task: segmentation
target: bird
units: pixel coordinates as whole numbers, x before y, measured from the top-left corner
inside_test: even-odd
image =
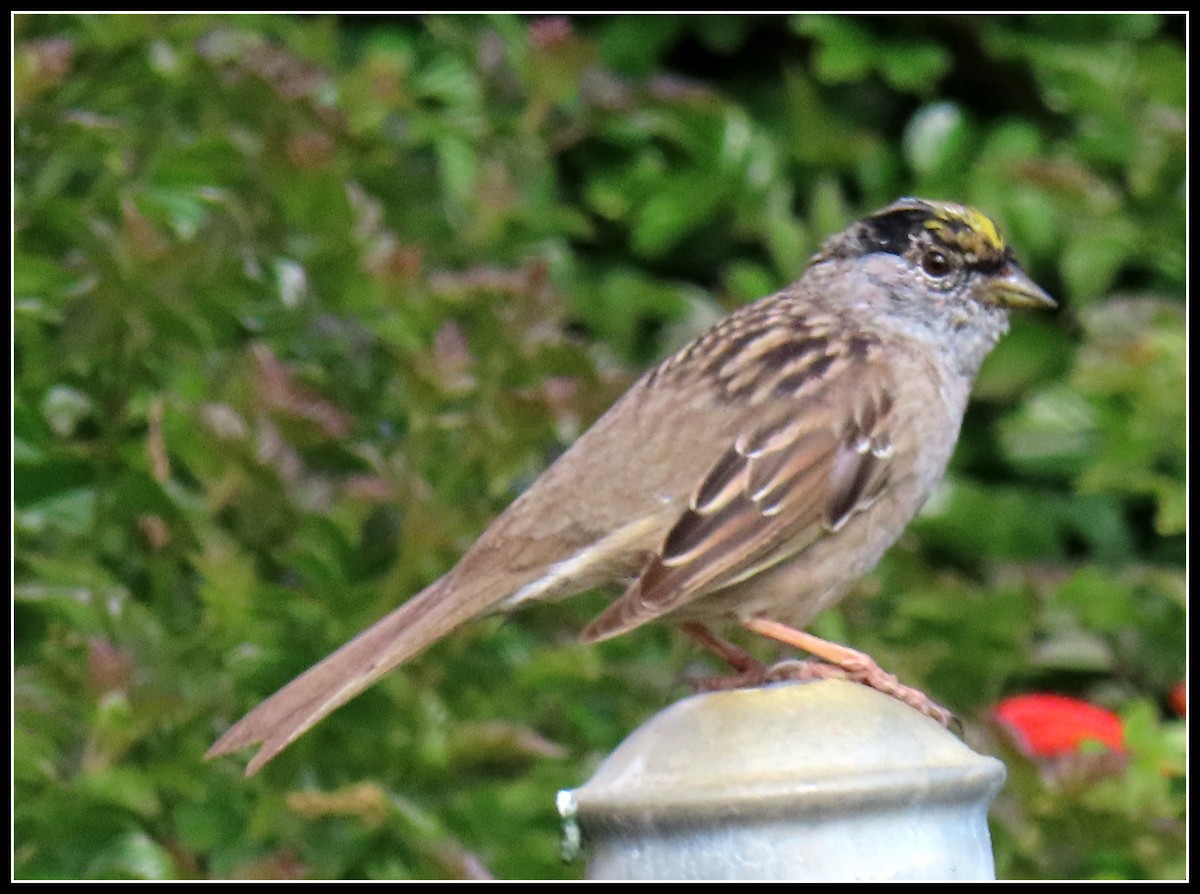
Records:
[[[450,571],[265,700],[223,733],[207,752],[208,759],[260,743],[245,770],[250,776],[310,727],[389,672],[472,619],[605,586],[618,595],[580,633],[585,642],[605,640],[656,620],[669,620],[728,660],[743,683],[769,679],[748,656],[709,629],[721,622],[791,644],[816,657],[798,676],[820,677],[839,672],[893,695],[945,722],[944,709],[884,671],[865,653],[817,638],[802,629],[878,563],[941,480],[954,450],[971,389],[983,361],[1009,327],[1009,311],[1018,308],[1053,309],[1056,302],[1026,274],[994,222],[979,210],[947,201],[903,197],[826,239],[796,282],[734,312],[647,372],[492,522]]]

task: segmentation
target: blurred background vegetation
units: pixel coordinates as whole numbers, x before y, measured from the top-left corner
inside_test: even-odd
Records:
[[[1011,779],[992,816],[1000,878],[1183,878],[1185,707],[1167,694],[1185,675],[1185,20],[1180,16],[676,16],[518,17],[18,16],[14,20],[14,875],[21,878],[579,877],[582,865],[560,862],[554,792],[583,782],[601,757],[647,716],[688,692],[687,675],[715,669],[665,624],[585,648],[573,636],[604,602],[599,594],[464,629],[321,724],[249,781],[239,760],[201,761],[206,746],[245,710],[448,568],[486,523],[654,360],[725,313],[794,279],[827,234],[903,194],[973,203],[998,219],[1034,277],[1063,302],[1060,314],[1019,319],[984,371],[947,484],[856,596],[818,621],[815,632],[857,646],[958,712],[971,744],[1006,756]],[[1124,759],[1066,772],[1013,748],[988,719],[999,698],[1033,690],[1075,695],[1118,712],[1125,725]]]

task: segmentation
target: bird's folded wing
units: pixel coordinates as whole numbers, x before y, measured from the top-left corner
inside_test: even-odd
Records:
[[[586,641],[608,638],[760,572],[803,551],[815,541],[840,529],[853,515],[871,504],[887,483],[891,468],[892,400],[887,371],[875,363],[846,362],[836,379],[819,392],[797,400],[793,412],[781,414],[770,423],[739,435],[707,473],[693,497],[637,580],[583,632]]]

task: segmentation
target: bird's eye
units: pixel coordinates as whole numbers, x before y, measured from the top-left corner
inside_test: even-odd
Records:
[[[951,258],[943,251],[936,249],[928,249],[921,258],[921,266],[929,275],[940,278],[951,272],[953,265]]]

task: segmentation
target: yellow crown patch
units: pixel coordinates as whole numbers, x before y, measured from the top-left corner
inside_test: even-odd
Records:
[[[925,223],[926,228],[936,233],[941,240],[958,248],[969,257],[982,258],[1005,252],[1006,244],[991,218],[972,208],[946,203],[930,202],[930,206],[935,216]]]

